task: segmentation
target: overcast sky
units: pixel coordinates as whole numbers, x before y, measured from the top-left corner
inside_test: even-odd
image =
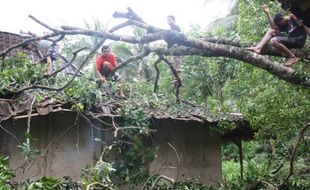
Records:
[[[27,30],[40,34],[47,30],[30,19],[28,16],[30,14],[44,22],[53,26],[68,25],[80,27],[83,27],[85,20],[90,22],[93,18],[97,18],[105,25],[109,23],[113,25],[112,15],[114,11],[125,11],[128,6],[130,7],[149,24],[163,28],[167,28],[166,20],[166,16],[171,14],[175,16],[177,20],[177,24],[184,30],[188,29],[190,24],[199,24],[204,27],[212,20],[225,16],[232,5],[226,3],[232,0],[48,0],[4,0],[1,2],[0,21],[0,31],[6,31],[15,33],[19,33],[20,30],[29,31]]]

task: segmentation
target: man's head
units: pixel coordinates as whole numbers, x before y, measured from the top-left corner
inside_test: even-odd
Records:
[[[173,15],[169,15],[168,17],[167,15],[167,21],[168,25],[171,25],[175,24],[175,17]]]
[[[279,27],[283,27],[287,25],[290,18],[289,16],[286,16],[282,13],[276,13],[273,18],[273,21],[275,24],[276,25]]]
[[[102,45],[101,51],[103,54],[103,55],[107,56],[110,52],[110,47],[108,45],[104,45],[103,47]]]

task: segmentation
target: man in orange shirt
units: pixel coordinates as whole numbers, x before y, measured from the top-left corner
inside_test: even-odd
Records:
[[[112,70],[117,66],[116,60],[114,54],[110,52],[110,50],[109,46],[106,45],[102,47],[101,52],[102,52],[99,56],[96,61],[96,71],[97,73],[100,78],[101,82],[106,82],[106,80],[112,77],[111,74]]]

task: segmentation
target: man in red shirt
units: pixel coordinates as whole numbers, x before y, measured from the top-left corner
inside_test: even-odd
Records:
[[[117,63],[115,57],[113,53],[111,53],[109,46],[106,45],[101,48],[101,52],[102,52],[98,57],[96,61],[96,71],[99,77],[101,82],[104,83],[108,80],[106,79],[111,79],[114,81],[120,80],[121,81],[120,88],[120,92],[119,92],[121,97],[125,97],[124,94],[124,85],[121,76],[115,73],[112,77],[111,73],[112,71],[117,65]]]
[[[101,52],[102,52],[98,57],[96,61],[96,71],[97,73],[100,78],[101,82],[105,83],[107,79],[112,77],[111,74],[112,70],[117,66],[116,60],[114,54],[110,52],[110,50],[109,46],[106,45],[102,47]]]

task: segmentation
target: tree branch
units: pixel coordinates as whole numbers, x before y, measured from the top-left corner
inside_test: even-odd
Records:
[[[54,32],[55,33],[59,33],[57,32],[61,31],[48,25],[39,20],[33,16],[32,15],[28,15],[30,18],[42,26]]]
[[[129,63],[136,60],[142,59],[142,58],[147,56],[150,52],[149,49],[146,48],[144,51],[138,54],[132,56],[128,58],[122,62],[116,67],[112,70],[111,74],[113,75],[117,70],[125,66]]]
[[[302,128],[299,135],[297,140],[295,144],[291,155],[290,156],[290,164],[289,173],[285,180],[279,185],[279,189],[283,189],[285,184],[287,183],[289,179],[294,173],[294,161],[296,154],[298,146],[300,142],[303,138],[305,131],[310,127],[310,123],[307,124],[307,125]]]
[[[279,63],[275,62],[264,56],[253,53],[244,49],[244,45],[237,42],[221,38],[204,38],[208,41],[197,40],[188,38],[183,34],[157,28],[147,24],[135,13],[129,8],[127,13],[115,13],[113,17],[120,18],[126,18],[130,20],[114,28],[118,29],[132,24],[150,31],[153,28],[156,32],[147,34],[147,35],[140,38],[139,37],[116,34],[112,33],[112,29],[108,32],[101,32],[76,28],[66,28],[66,30],[59,30],[49,26],[33,17],[32,18],[37,22],[50,30],[54,31],[55,33],[44,36],[46,38],[61,35],[80,35],[93,36],[104,39],[108,39],[116,41],[121,41],[133,44],[147,44],[159,40],[165,40],[168,44],[169,49],[150,48],[142,53],[128,59],[117,67],[114,71],[126,65],[130,62],[146,56],[151,52],[155,52],[162,55],[178,55],[182,56],[187,55],[200,55],[206,57],[225,57],[235,59],[258,67],[276,76],[285,81],[293,84],[302,85],[306,87],[310,87],[310,76],[296,72],[294,69],[284,66]],[[37,37],[32,39],[28,39],[26,41],[37,40]],[[21,46],[24,43],[21,43],[14,48]],[[176,47],[171,45],[177,43]],[[0,54],[1,55],[5,54],[6,51]]]
[[[161,54],[157,54],[160,58],[161,59],[168,64],[169,67],[177,81],[176,92],[176,98],[177,102],[180,102],[179,94],[179,90],[182,85],[182,82],[179,76],[179,75],[171,62],[165,57]]]
[[[200,39],[207,42],[214,43],[218,44],[229,45],[242,48],[248,47],[253,45],[253,43],[243,42],[242,42],[238,40],[221,37],[217,37],[211,36],[213,37],[207,36],[200,38]],[[270,45],[266,45],[266,47],[264,47],[261,53],[261,55],[269,55],[274,56],[283,57],[283,56],[277,49]],[[310,58],[310,53],[309,48],[304,48],[306,49],[299,49],[295,51],[295,55],[300,58],[309,60]]]
[[[154,65],[156,73],[156,75],[154,83],[154,92],[157,93],[158,89],[158,83],[159,79],[160,71],[158,67],[158,64],[163,60],[159,58],[155,61]]]

